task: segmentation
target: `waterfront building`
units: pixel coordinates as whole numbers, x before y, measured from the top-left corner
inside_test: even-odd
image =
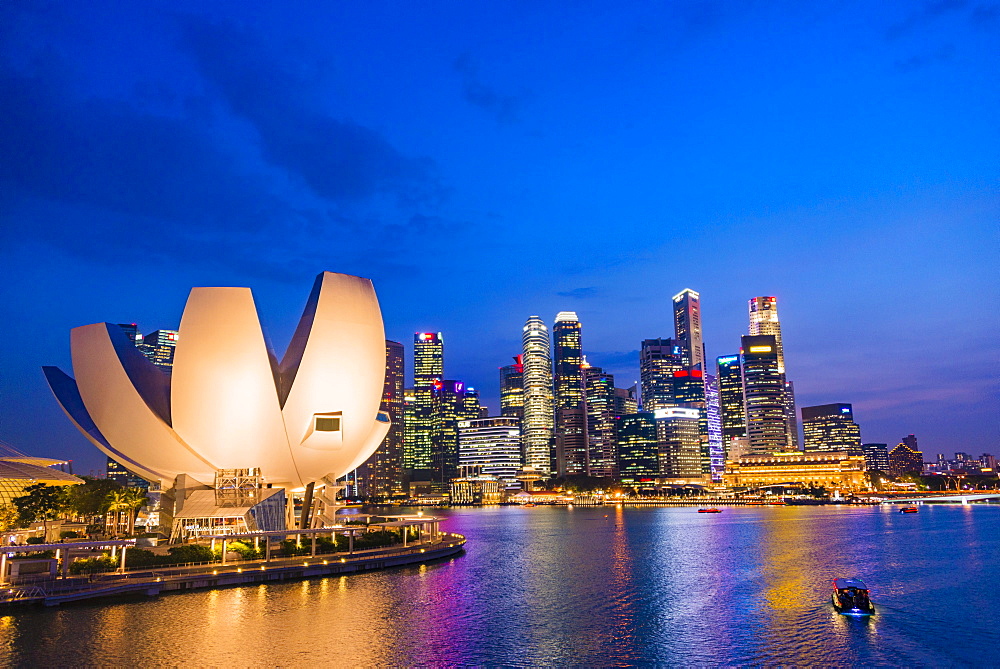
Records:
[[[553,347],[555,409],[566,408],[571,409],[579,407],[583,401],[583,389],[582,368],[584,363],[582,348],[582,327],[575,312],[563,312],[557,313],[552,333]]]
[[[617,463],[615,443],[615,388],[613,375],[604,372],[601,368],[586,366],[583,370],[583,378],[585,390],[585,398],[589,460],[588,475],[598,477],[617,477]]]
[[[515,489],[519,487],[517,476],[523,464],[521,452],[521,433],[519,421],[516,417],[489,417],[459,421],[459,465],[462,472],[492,476],[502,480],[508,489]]]
[[[746,437],[746,411],[744,401],[741,357],[737,355],[717,357],[717,366],[720,406],[722,436],[724,445],[734,439]]]
[[[861,454],[861,430],[853,418],[853,409],[851,404],[827,404],[801,408],[804,434],[804,448],[805,452],[826,451],[845,451],[852,454]]]
[[[701,413],[696,409],[677,407],[657,409],[653,412],[657,430],[659,473],[664,477],[679,479],[701,478],[702,474],[701,457],[701,443],[698,426]]]
[[[412,438],[412,444],[409,448],[411,455],[410,469],[422,470],[434,468],[432,455],[434,436],[434,388],[443,378],[443,338],[441,333],[420,332],[414,334],[414,347],[413,388],[414,398]]]
[[[798,450],[798,424],[794,398],[794,386],[787,380],[780,321],[778,316],[777,303],[777,298],[773,296],[754,297],[748,301],[749,319],[749,331],[750,336],[761,335],[771,335],[775,337],[778,371],[782,375],[785,386],[784,401],[784,408],[786,419],[786,447],[790,450]]]
[[[260,490],[305,490],[305,500],[314,499],[317,523],[329,521],[324,515],[333,496],[333,482],[363,463],[385,438],[391,424],[388,413],[380,410],[386,367],[384,329],[374,289],[369,279],[325,272],[317,277],[299,324],[280,363],[266,343],[250,288],[198,287],[191,290],[176,335],[171,377],[163,374],[129,342],[128,337],[116,324],[98,323],[75,328],[70,332],[74,378],[54,367],[43,367],[47,382],[69,418],[97,448],[165,491],[173,489],[173,499],[188,505],[187,491],[211,490],[221,472],[259,470]],[[281,530],[293,516],[290,493],[280,521]],[[308,522],[313,505],[305,504],[301,522]]]
[[[778,368],[776,338],[772,335],[742,336],[743,388],[747,420],[747,430],[750,451],[754,453],[769,453],[786,451],[788,442],[784,395],[784,379]]]
[[[523,355],[516,355],[514,359],[514,364],[500,367],[500,397],[501,415],[523,419],[524,396],[523,373]]]
[[[673,375],[673,399],[672,406],[696,409],[699,415],[698,421],[701,456],[702,474],[709,474],[711,470],[708,437],[707,403],[705,395],[704,375],[702,371],[693,367],[675,371]]]
[[[557,410],[557,424],[560,426],[555,436],[556,464],[556,474],[561,477],[576,475],[586,475],[590,470],[590,451],[587,427],[587,412],[586,407],[582,404],[575,408],[562,408]]]
[[[870,471],[879,471],[885,473],[889,473],[888,445],[884,443],[870,443],[861,445],[861,450],[866,462],[866,468]]]
[[[618,454],[619,477],[623,483],[634,483],[655,480],[659,474],[659,454],[656,421],[652,412],[643,412],[616,416],[616,439]]]
[[[888,474],[895,476],[901,476],[907,474],[920,474],[923,469],[923,453],[915,449],[916,443],[916,439],[912,435],[908,435],[912,438],[908,444],[906,438],[888,453]]]
[[[450,486],[450,504],[456,506],[473,505],[478,506],[497,505],[504,501],[506,491],[504,482],[492,476],[470,476],[453,479]]]
[[[391,422],[386,436],[375,452],[354,472],[358,496],[368,498],[379,497],[384,498],[402,493],[402,482],[404,431],[404,346],[398,342],[386,340],[386,369],[380,410],[385,412],[389,415]]]
[[[698,293],[690,289],[685,289],[673,297],[673,303],[675,330],[677,340],[681,345],[684,352],[683,366],[705,372],[705,359],[700,312],[700,297]]]
[[[24,495],[26,487],[40,483],[50,486],[63,486],[81,484],[83,480],[60,469],[70,463],[68,461],[27,455],[6,444],[0,443],[0,506],[13,506],[13,499]]]
[[[403,424],[404,431],[403,446],[403,470],[425,469],[429,467],[429,463],[420,468],[416,466],[421,460],[416,448],[417,441],[415,437],[416,421],[415,391],[411,388],[405,388],[403,392],[403,413],[404,417]]]
[[[867,489],[864,456],[848,454],[844,451],[831,451],[804,453],[799,451],[777,453],[744,455],[734,460],[727,461],[723,480],[726,486],[734,487],[759,488],[779,485],[788,487],[815,488],[823,487],[829,490],[848,491],[858,491]]]
[[[683,347],[678,341],[668,338],[642,340],[640,354],[640,375],[642,410],[648,412],[670,407],[674,405],[673,373],[684,368],[684,358]]]
[[[172,371],[174,356],[179,335],[179,331],[171,330],[157,330],[144,336],[137,348],[158,368],[169,373]]]
[[[713,481],[720,482],[724,468],[725,452],[722,435],[721,410],[721,403],[718,379],[715,375],[705,374],[706,417],[707,427],[709,472]]]
[[[536,315],[528,318],[522,332],[524,403],[522,426],[522,438],[525,466],[547,475],[552,470],[552,459],[554,428],[552,365],[548,332],[543,320]]]

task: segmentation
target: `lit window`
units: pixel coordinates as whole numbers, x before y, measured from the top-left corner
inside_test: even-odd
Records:
[[[315,416],[315,430],[319,432],[333,432],[340,431],[340,425],[341,421],[340,417],[331,417]]]

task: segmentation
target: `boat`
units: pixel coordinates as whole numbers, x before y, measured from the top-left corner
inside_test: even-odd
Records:
[[[858,578],[837,578],[833,580],[832,604],[836,611],[842,615],[861,616],[869,616],[875,613],[875,608],[870,601],[868,587]]]
[[[712,507],[714,508],[699,508],[697,512],[700,513],[720,513],[723,511],[720,509],[716,508]]]
[[[915,506],[910,506],[908,507],[904,507],[899,510],[899,513],[918,513],[918,508]]]

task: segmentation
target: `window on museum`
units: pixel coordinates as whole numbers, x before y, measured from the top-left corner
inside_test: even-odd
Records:
[[[315,430],[321,432],[335,432],[340,430],[340,425],[341,421],[340,417],[320,416],[315,416]]]

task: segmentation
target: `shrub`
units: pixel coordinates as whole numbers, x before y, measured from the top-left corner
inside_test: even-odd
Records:
[[[103,555],[98,557],[78,559],[71,563],[69,570],[71,574],[88,574],[112,571],[116,569],[118,565],[116,560],[107,555]]]
[[[60,532],[60,539],[66,539],[79,538],[80,534],[75,531],[64,531]]]
[[[186,544],[168,548],[168,554],[171,559],[169,564],[175,564],[195,562],[208,562],[213,561],[217,558],[210,547],[196,544]]]
[[[379,531],[366,533],[354,539],[354,546],[356,550],[385,547],[401,543],[401,538],[394,532],[383,530]]]
[[[169,557],[155,554],[151,551],[139,548],[129,548],[126,553],[126,568],[138,568],[163,565]]]
[[[31,545],[42,544],[46,543],[45,538],[43,537],[28,537],[25,542],[26,544]]]

